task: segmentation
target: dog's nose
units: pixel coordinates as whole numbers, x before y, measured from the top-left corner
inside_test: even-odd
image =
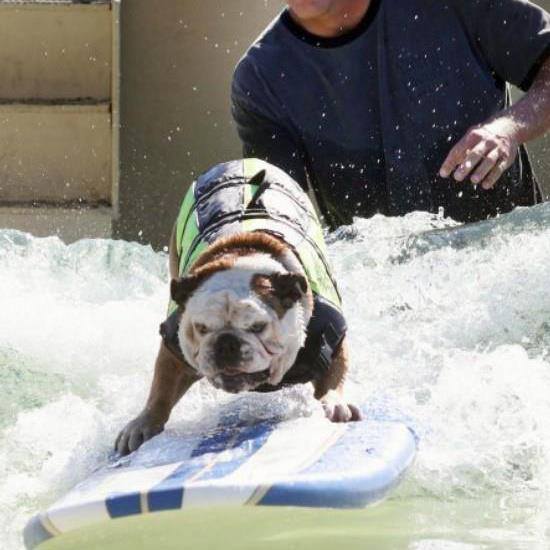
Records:
[[[217,338],[215,348],[215,362],[220,367],[233,366],[240,362],[241,357],[241,342],[236,336],[230,333],[223,333]]]

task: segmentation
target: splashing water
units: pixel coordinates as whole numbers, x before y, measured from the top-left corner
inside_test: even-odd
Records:
[[[550,419],[550,204],[517,211],[500,219],[463,227],[430,215],[417,213],[400,218],[375,217],[341,229],[329,236],[329,250],[344,301],[349,328],[352,362],[348,393],[355,402],[367,404],[370,416],[404,420],[414,427],[421,439],[417,462],[391,500],[377,509],[379,525],[401,525],[406,547],[414,550],[468,548],[547,548],[549,541]],[[37,239],[16,231],[0,229],[0,389],[0,539],[7,550],[22,548],[20,532],[29,516],[46,507],[106,460],[118,429],[141,408],[147,393],[158,343],[157,326],[163,319],[167,298],[167,257],[140,245],[118,241],[86,240],[67,246],[55,238]],[[174,412],[167,429],[185,432],[215,417],[216,406],[232,398],[201,382],[188,393]],[[249,414],[275,407],[289,417],[322,414],[307,386],[268,395],[249,395]]]

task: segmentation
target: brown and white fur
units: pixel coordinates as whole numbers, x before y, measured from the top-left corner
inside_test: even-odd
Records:
[[[178,332],[179,344],[185,360],[181,360],[162,343],[157,357],[152,387],[144,410],[121,431],[115,443],[116,450],[123,455],[134,451],[145,441],[162,431],[174,406],[194,382],[205,376],[215,387],[234,393],[253,389],[262,384],[278,385],[294,363],[299,350],[304,344],[307,326],[313,311],[313,297],[300,263],[290,248],[282,241],[265,233],[258,232],[237,234],[218,240],[199,257],[186,277],[178,278],[179,260],[173,231],[170,247],[171,296],[181,311]],[[343,387],[348,361],[345,337],[334,355],[331,367],[324,376],[314,381],[314,395],[323,405],[327,417],[335,423],[361,419],[359,409],[344,400]]]

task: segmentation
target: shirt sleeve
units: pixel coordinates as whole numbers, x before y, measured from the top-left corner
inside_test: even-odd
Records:
[[[267,90],[262,94],[263,87],[260,82],[252,82],[241,62],[234,75],[231,94],[232,112],[239,136],[243,145],[243,154],[245,158],[250,157],[257,158],[272,163],[283,170],[299,183],[304,190],[308,191],[308,179],[306,167],[306,157],[304,149],[301,145],[299,137],[281,122],[284,118],[284,112],[277,113],[275,108],[267,104],[269,100]]]
[[[497,77],[504,81],[512,83],[525,91],[529,89],[541,66],[550,55],[550,14],[542,8],[527,0],[454,0],[453,5],[458,12],[474,45]]]

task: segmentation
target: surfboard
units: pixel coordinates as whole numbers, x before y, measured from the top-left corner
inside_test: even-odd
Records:
[[[148,442],[130,456],[114,461],[97,471],[44,512],[32,517],[23,532],[27,549],[35,548],[50,540],[87,527],[105,525],[115,519],[144,517],[170,511],[185,516],[186,511],[235,508],[247,506],[326,508],[363,508],[385,498],[402,478],[414,459],[418,441],[413,431],[403,423],[390,421],[365,421],[343,424],[335,424],[316,417],[279,421],[273,418],[255,422],[241,420],[238,409],[224,413],[213,428],[206,433],[183,436],[167,432]]]

